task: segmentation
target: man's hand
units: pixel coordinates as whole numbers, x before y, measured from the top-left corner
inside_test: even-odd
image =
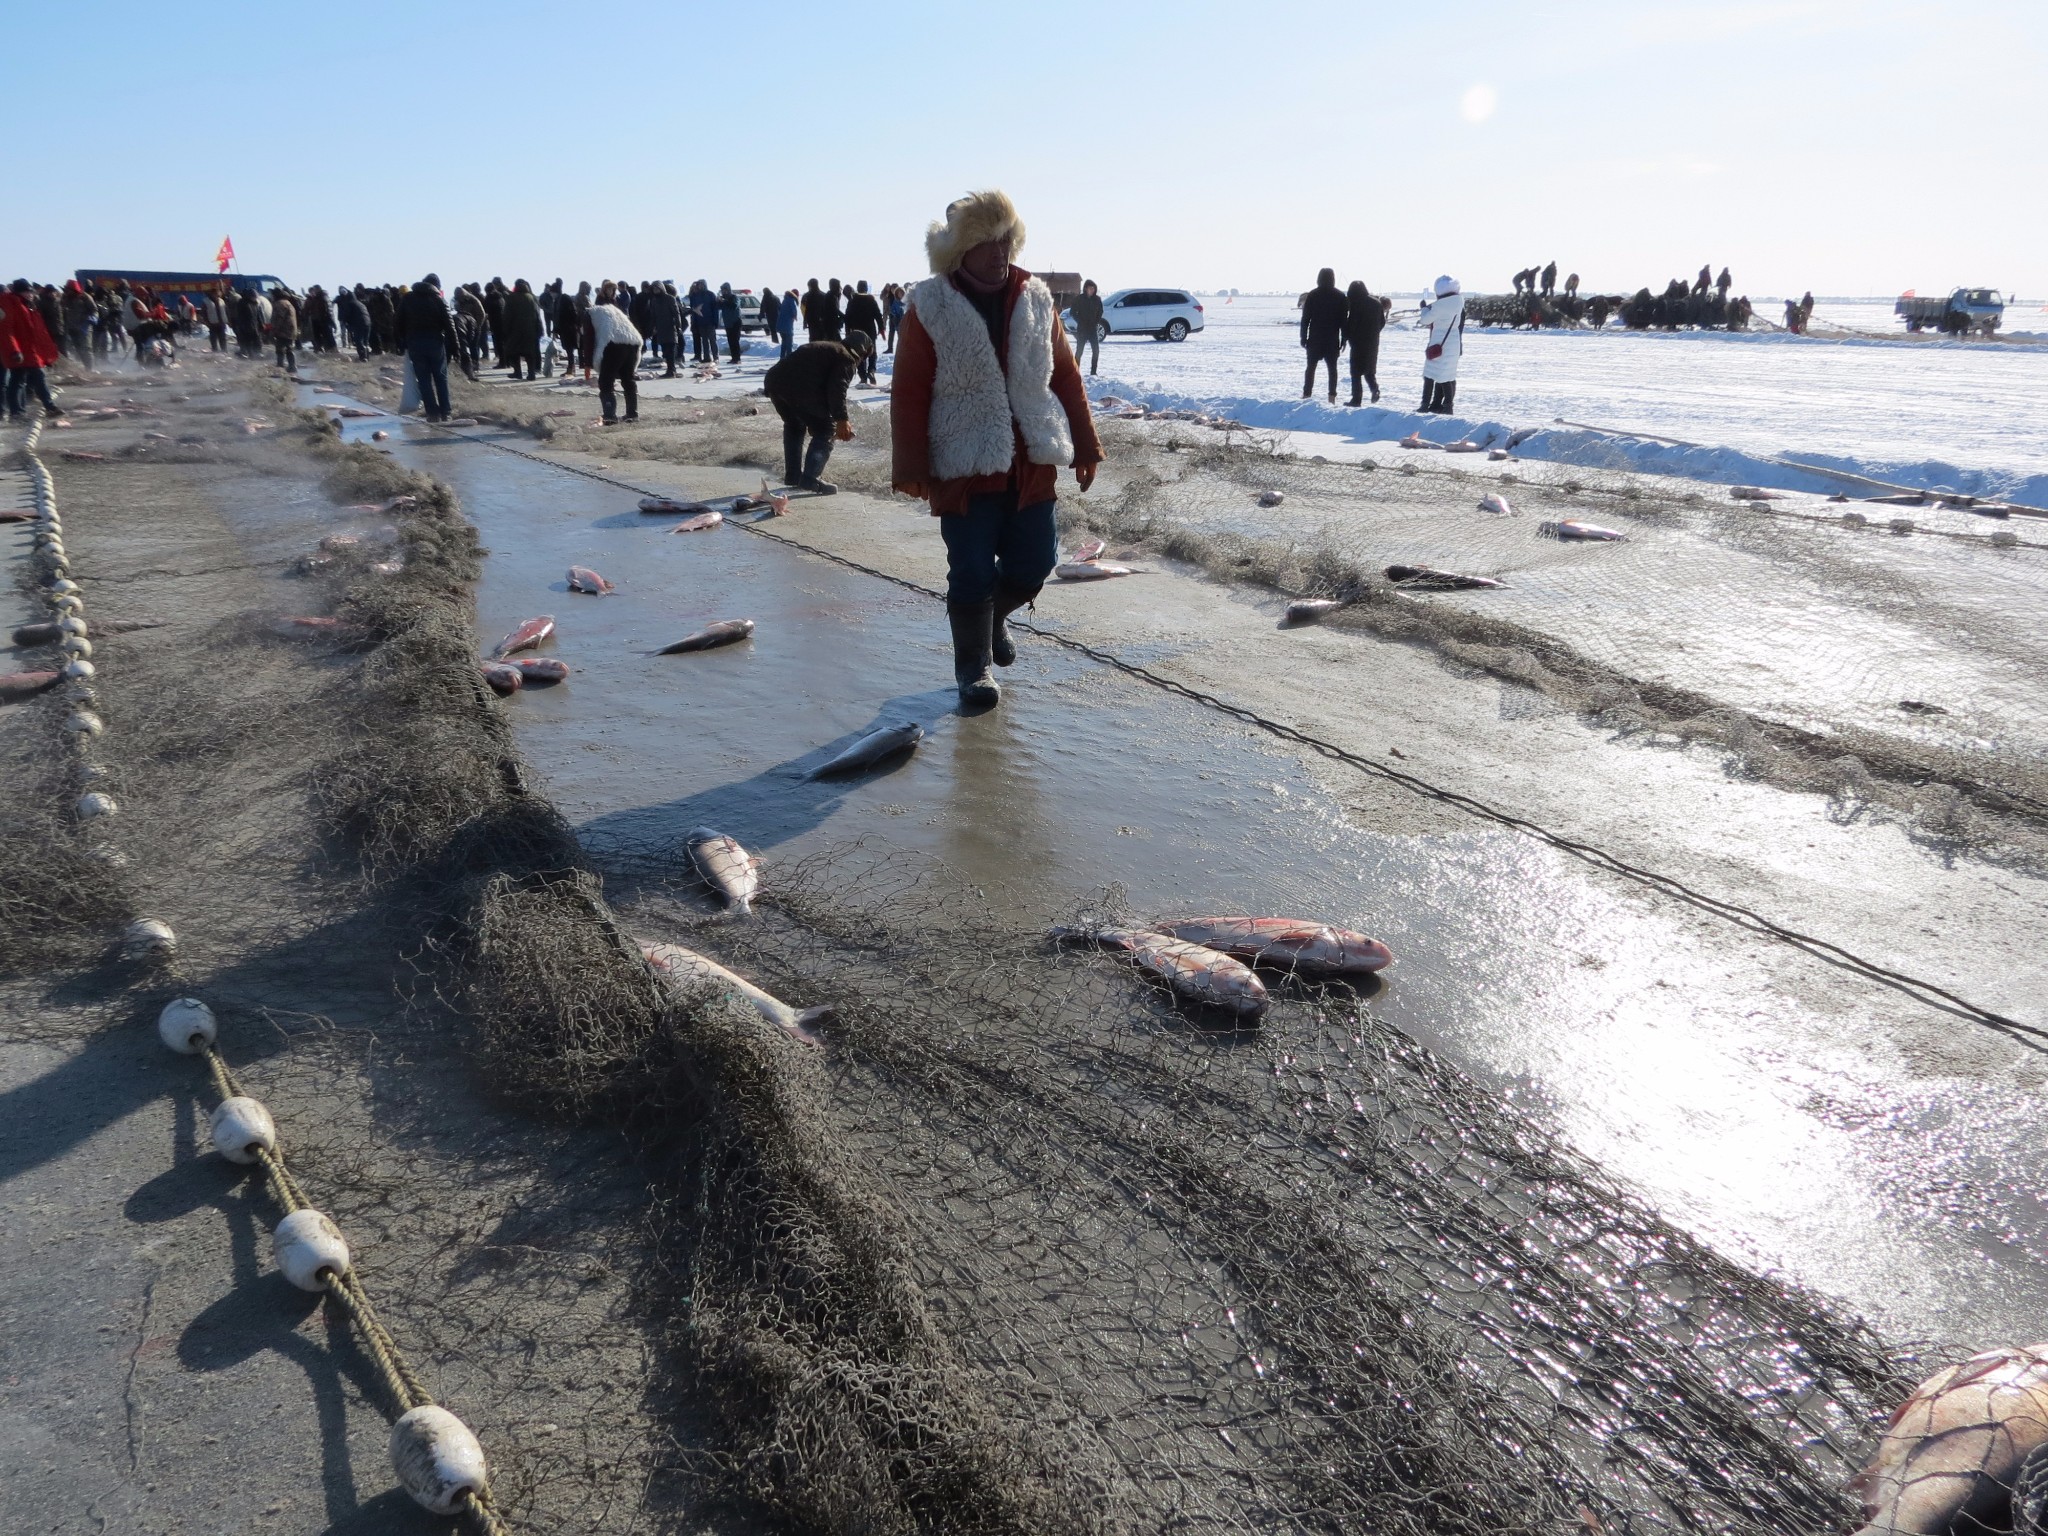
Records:
[[[1079,489],[1084,493],[1090,489],[1095,478],[1096,468],[1094,464],[1075,465],[1075,475]]]
[[[834,424],[834,437],[836,441],[845,442],[853,440],[855,436],[855,432],[849,420],[842,419]]]

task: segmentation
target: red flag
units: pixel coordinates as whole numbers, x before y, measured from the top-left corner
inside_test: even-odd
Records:
[[[1908,288],[1901,296],[1903,298],[1912,298],[1916,297],[1916,290]]]
[[[216,256],[217,270],[222,273],[226,273],[235,258],[231,238],[224,237]]]

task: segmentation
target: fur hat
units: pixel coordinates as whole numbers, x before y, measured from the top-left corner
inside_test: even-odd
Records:
[[[1025,241],[1025,229],[1012,202],[1002,191],[992,189],[968,194],[948,205],[944,223],[930,224],[925,241],[931,271],[943,276],[957,270],[968,251],[988,241],[1001,240],[1007,242],[1009,259],[1014,262]]]
[[[1439,298],[1446,297],[1460,292],[1460,287],[1456,279],[1448,275],[1443,275],[1438,278],[1433,286],[1435,296]]]

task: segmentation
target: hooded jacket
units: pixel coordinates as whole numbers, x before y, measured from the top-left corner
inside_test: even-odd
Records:
[[[1424,378],[1433,382],[1450,382],[1456,379],[1461,356],[1465,314],[1465,299],[1454,283],[1444,292],[1445,280],[1439,280],[1438,296],[1423,309],[1423,316],[1428,326],[1425,350]],[[1429,349],[1437,349],[1437,356],[1428,356]]]
[[[0,294],[0,366],[12,369],[48,367],[57,360],[58,351],[41,314],[28,296],[8,291]]]
[[[1312,352],[1321,355],[1338,351],[1343,344],[1347,305],[1345,295],[1335,287],[1334,278],[1327,285],[1321,282],[1304,296],[1301,308],[1300,334],[1302,343]]]
[[[892,394],[893,483],[926,485],[934,515],[962,512],[972,494],[1004,491],[1014,479],[1020,506],[1052,500],[1060,465],[1094,465],[1102,459],[1082,379],[1046,284],[1013,264],[999,310],[1008,317],[999,348],[982,313],[949,276],[933,276],[912,287],[899,339]]]

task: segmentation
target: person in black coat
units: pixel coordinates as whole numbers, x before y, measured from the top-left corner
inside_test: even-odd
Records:
[[[1386,307],[1382,300],[1371,293],[1362,281],[1353,281],[1347,290],[1344,338],[1350,350],[1351,407],[1363,405],[1363,388],[1370,387],[1372,403],[1378,403],[1380,395],[1376,374],[1380,340],[1386,317]]]
[[[866,334],[870,343],[860,357],[859,377],[863,383],[877,383],[875,355],[884,326],[883,311],[877,298],[869,291],[867,282],[861,279],[856,291],[848,296],[844,313],[845,332],[850,336],[857,331]]]
[[[452,357],[464,362],[465,373],[474,381],[475,373],[463,356],[461,338],[439,285],[438,275],[430,274],[408,292],[395,313],[397,340],[410,359],[428,421],[446,421],[451,414],[448,386],[448,364]]]
[[[1309,399],[1313,396],[1317,368],[1320,363],[1327,369],[1329,401],[1335,404],[1337,389],[1337,360],[1344,343],[1347,308],[1345,295],[1336,288],[1333,269],[1325,268],[1319,272],[1316,287],[1304,295],[1301,305],[1300,340],[1308,354],[1302,398]]]
[[[764,379],[765,391],[784,423],[785,483],[818,494],[834,494],[836,486],[820,479],[835,441],[852,439],[846,396],[864,356],[872,350],[872,338],[863,332],[853,332],[845,342],[826,340],[804,344],[770,367]]]

